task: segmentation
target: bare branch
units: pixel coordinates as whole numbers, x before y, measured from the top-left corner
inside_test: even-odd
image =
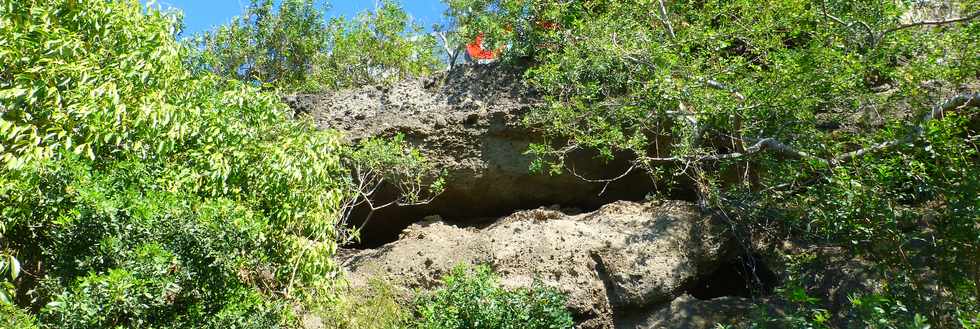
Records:
[[[859,20],[855,22],[847,23],[841,19],[829,13],[826,7],[826,3],[821,1],[821,10],[824,16],[839,24],[843,26],[847,29],[853,29],[855,25],[860,25],[865,31],[869,40],[865,40],[870,44],[868,45],[872,47],[876,46],[878,42],[884,34],[880,34],[875,31],[868,23]]]
[[[972,107],[980,107],[980,92],[966,93],[957,95],[934,107],[921,119],[919,123],[908,136],[901,139],[884,142],[873,145],[869,147],[842,154],[830,160],[834,164],[839,164],[871,153],[889,149],[902,144],[911,142],[920,137],[924,134],[926,124],[933,120],[942,118],[946,112],[961,108]]]
[[[905,24],[895,27],[891,28],[880,33],[882,37],[890,33],[909,28],[920,26],[937,26],[962,22],[966,22],[974,19],[980,16],[980,11],[977,11],[969,15],[963,17],[945,20],[926,21],[922,21]]]
[[[800,151],[773,138],[765,138],[758,140],[751,146],[746,148],[744,152],[737,152],[708,157],[704,158],[712,161],[735,159],[750,155],[764,151],[771,151],[795,158],[802,159],[810,159],[822,162],[828,162],[823,159],[802,151]],[[750,138],[745,138],[744,140],[748,141],[755,140]]]
[[[753,138],[744,138],[743,141],[756,141],[753,145],[746,148],[744,152],[735,152],[722,154],[698,156],[668,157],[644,157],[640,159],[647,162],[662,163],[700,162],[711,161],[716,161],[737,159],[749,156],[765,151],[771,151],[795,158],[804,159],[811,159],[824,162],[828,161],[805,152],[800,151],[777,140],[772,138],[755,139]]]
[[[448,61],[447,66],[447,70],[451,71],[454,67],[458,58],[460,51],[460,47],[452,48],[445,32],[440,31],[432,33],[437,36],[441,39],[443,46],[445,52],[446,52]]]
[[[665,157],[645,157],[641,160],[658,163],[676,163],[688,161],[716,161],[737,159],[755,154],[764,151],[771,151],[795,158],[813,160],[828,165],[838,165],[865,155],[889,149],[902,144],[910,142],[920,137],[924,132],[925,126],[928,122],[942,117],[946,112],[961,108],[974,107],[980,107],[980,92],[957,95],[936,106],[927,113],[909,135],[903,138],[880,143],[861,149],[841,154],[830,159],[826,159],[801,151],[772,138],[742,138],[742,142],[749,142],[754,144],[746,148],[744,152],[737,152],[705,156]]]
[[[826,8],[826,4],[823,0],[821,3],[821,10],[824,16],[841,25],[847,28],[851,28],[852,24],[845,23],[844,21],[837,17],[829,13],[829,12]]]
[[[737,90],[733,88],[728,85],[718,81],[710,79],[704,79],[705,83],[709,86],[713,88],[729,92],[730,93],[741,101],[745,101],[746,97]]]
[[[861,157],[868,154],[888,149],[902,144],[906,139],[895,140],[878,143],[868,147],[853,151],[838,155],[830,161],[834,164],[839,164],[847,162],[853,159]]]
[[[659,0],[659,5],[661,17],[661,19],[666,26],[671,37],[672,38],[676,38],[674,30],[671,23],[663,0]]]
[[[591,183],[605,183],[603,188],[598,195],[603,195],[606,191],[611,183],[615,182],[626,177],[630,174],[636,169],[636,165],[629,167],[625,172],[618,176],[612,178],[606,179],[590,179],[583,176],[579,174],[571,167],[566,164],[565,167],[571,173],[578,178],[584,181]]]

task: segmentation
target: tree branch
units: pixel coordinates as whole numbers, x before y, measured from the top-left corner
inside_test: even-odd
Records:
[[[664,24],[665,24],[672,39],[676,38],[674,30],[669,18],[665,5],[663,0],[659,0],[659,6],[661,14],[661,19]]]
[[[584,181],[591,183],[605,183],[603,188],[598,195],[600,196],[604,194],[607,190],[610,184],[626,177],[636,169],[636,164],[630,167],[623,173],[618,176],[612,178],[604,179],[590,179],[583,176],[576,172],[573,167],[569,166],[566,163],[565,168],[571,173],[578,178]]]
[[[957,95],[935,106],[926,114],[923,117],[911,133],[904,138],[880,143],[861,149],[839,155],[831,160],[832,164],[840,164],[865,155],[871,153],[889,149],[902,144],[911,142],[920,137],[924,134],[926,124],[933,120],[942,118],[946,112],[961,108],[974,107],[980,107],[980,92],[966,93]]]
[[[880,33],[881,38],[886,34],[909,28],[920,26],[937,26],[956,23],[962,22],[966,22],[974,19],[980,16],[980,11],[977,11],[969,15],[963,17],[945,20],[925,21],[915,22],[894,27],[884,31]]]
[[[447,71],[451,71],[454,67],[457,60],[460,49],[459,47],[453,48],[450,45],[446,32],[434,32],[434,34],[439,37],[442,41],[444,50],[447,55]]]
[[[737,90],[724,83],[715,80],[709,79],[704,79],[704,82],[709,86],[713,88],[729,92],[730,93],[741,101],[745,101],[746,97]]]
[[[769,151],[800,159],[814,160],[827,165],[838,165],[868,154],[886,150],[905,143],[913,141],[924,134],[926,124],[933,120],[942,118],[946,112],[962,108],[975,107],[980,107],[980,92],[975,92],[956,95],[932,108],[920,121],[910,134],[903,138],[880,143],[861,149],[841,154],[829,159],[822,158],[796,149],[773,138],[742,138],[743,142],[753,143],[753,145],[746,148],[744,152],[736,152],[705,156],[663,157],[645,157],[641,160],[663,163],[677,163],[687,161],[716,161],[737,159],[755,154],[764,151]]]

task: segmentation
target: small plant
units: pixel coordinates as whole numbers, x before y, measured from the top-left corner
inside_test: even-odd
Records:
[[[402,304],[396,295],[393,286],[388,282],[381,279],[372,279],[368,287],[339,291],[337,299],[326,305],[319,314],[326,329],[346,329],[350,328],[367,329],[404,329],[411,328],[412,316],[410,308]]]
[[[566,297],[555,289],[544,286],[539,282],[535,282],[532,287],[513,290],[505,290],[499,286],[499,280],[488,266],[479,266],[471,270],[459,265],[443,279],[444,287],[430,294],[421,295],[417,301],[418,329],[507,329],[511,328],[534,329],[549,329],[570,328],[574,325],[570,312],[565,308]]]

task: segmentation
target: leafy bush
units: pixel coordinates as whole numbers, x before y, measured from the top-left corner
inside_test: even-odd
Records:
[[[24,275],[8,280],[5,273],[0,290],[12,286],[17,297],[9,298],[25,309],[37,310],[41,327],[105,328],[110,327],[202,327],[269,328],[295,325],[294,306],[328,298],[337,272],[331,258],[339,242],[352,236],[342,225],[348,200],[361,198],[350,165],[363,152],[391,151],[385,163],[402,163],[396,176],[377,169],[379,177],[407,179],[413,191],[422,191],[420,175],[430,170],[417,152],[406,152],[400,141],[376,141],[364,146],[347,145],[337,133],[317,130],[309,121],[293,120],[277,94],[264,93],[253,86],[194,70],[187,61],[195,52],[176,41],[177,17],[142,7],[138,1],[66,0],[0,0],[0,248],[6,274],[10,258],[18,260]]]
[[[352,19],[338,17],[325,20],[326,5],[313,0],[287,0],[275,7],[273,0],[252,0],[242,17],[235,18],[232,22],[213,31],[197,36],[195,43],[204,49],[199,62],[202,67],[224,76],[293,91],[312,91],[381,83],[389,83],[408,77],[415,77],[432,72],[440,60],[434,54],[435,40],[422,32],[422,27],[410,23],[408,14],[394,1],[384,0],[375,12],[365,12]]]
[[[431,329],[506,329],[510,328],[543,329],[571,328],[574,324],[570,312],[565,308],[566,298],[555,289],[546,287],[537,282],[529,289],[506,290],[500,287],[498,280],[488,266],[480,266],[470,271],[463,267],[458,267],[442,279],[444,286],[432,293],[421,295],[417,301],[418,328]]]
[[[317,313],[322,319],[322,323],[329,329],[347,329],[351,328],[366,329],[398,329],[413,328],[414,320],[409,305],[403,305],[395,292],[395,287],[388,282],[378,279],[373,279],[367,288],[354,288],[341,290],[336,299],[322,306],[322,310]]]

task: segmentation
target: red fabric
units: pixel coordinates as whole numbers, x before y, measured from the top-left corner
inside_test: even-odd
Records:
[[[505,47],[498,48],[497,50],[489,50],[485,48],[483,43],[484,35],[483,33],[479,33],[471,43],[467,44],[467,51],[470,57],[471,58],[477,60],[491,60],[496,59],[499,54]],[[537,21],[536,24],[541,28],[549,30],[554,30],[559,28],[557,23],[545,21]],[[504,29],[509,32],[513,31],[509,26]]]
[[[476,36],[475,40],[467,45],[467,51],[470,57],[474,59],[481,60],[486,60],[495,59],[498,53],[495,51],[486,50],[483,46],[483,33],[481,33]]]

